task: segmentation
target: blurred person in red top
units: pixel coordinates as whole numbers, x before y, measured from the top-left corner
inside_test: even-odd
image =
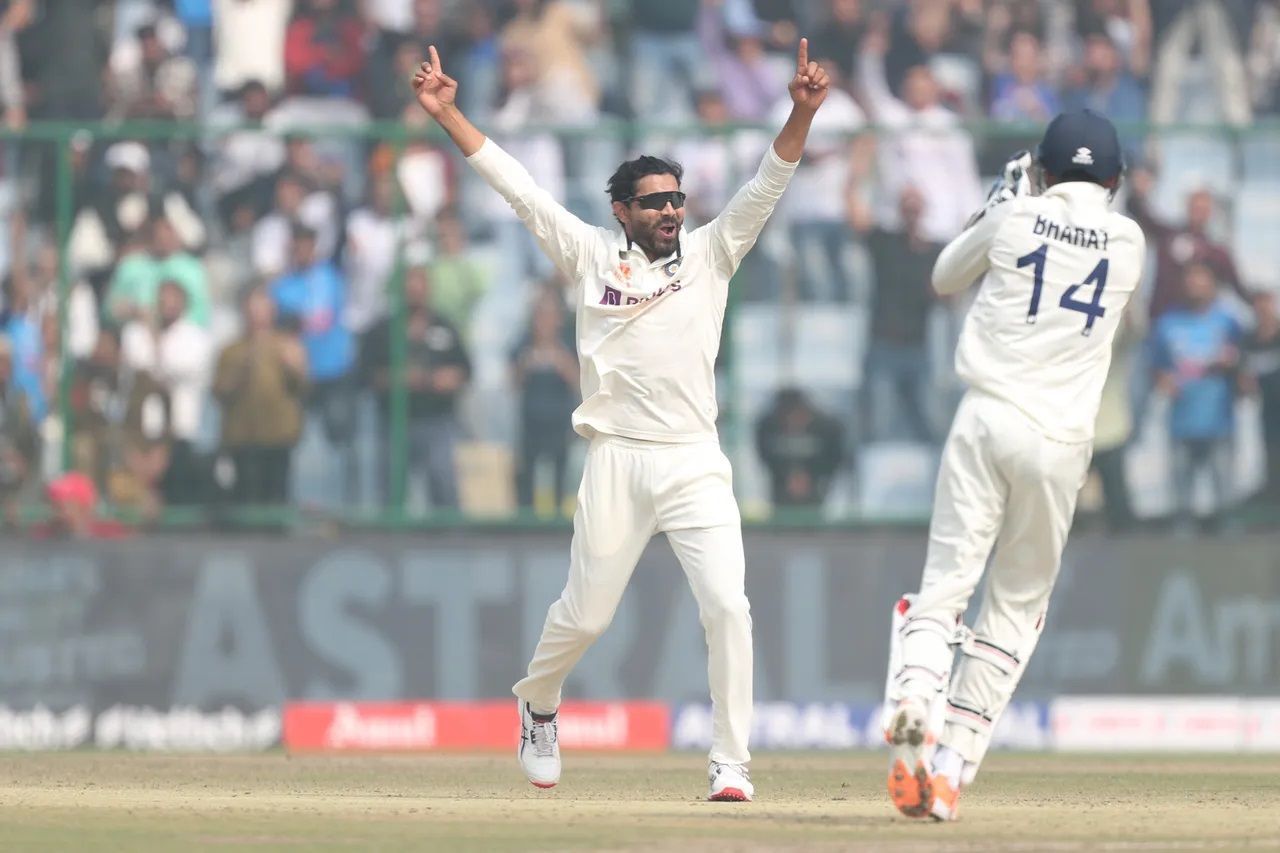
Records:
[[[80,472],[69,472],[50,482],[45,488],[45,496],[51,512],[50,520],[31,529],[32,538],[44,540],[53,539],[117,539],[126,538],[132,534],[132,530],[119,522],[98,518],[96,511],[98,499],[97,489],[89,476]]]
[[[287,28],[285,50],[285,67],[288,91],[295,95],[357,99],[364,68],[363,28],[359,19],[347,12],[339,0],[305,0]]]
[[[1129,213],[1143,229],[1156,251],[1156,264],[1154,282],[1149,308],[1150,318],[1154,320],[1180,305],[1183,299],[1182,283],[1186,268],[1193,263],[1203,264],[1209,267],[1220,282],[1230,286],[1245,302],[1253,302],[1254,296],[1240,280],[1231,250],[1212,236],[1209,229],[1215,213],[1215,199],[1209,189],[1201,188],[1187,194],[1185,220],[1180,223],[1166,222],[1151,210],[1150,201],[1155,179],[1150,171],[1140,169],[1134,171],[1128,205]]]

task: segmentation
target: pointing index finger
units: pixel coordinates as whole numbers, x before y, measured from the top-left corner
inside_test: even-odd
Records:
[[[438,73],[443,73],[442,70],[438,53],[436,48],[434,45],[430,45],[428,49],[430,63],[434,71]]]
[[[808,47],[807,38],[801,38],[799,44],[797,62],[799,73],[803,74],[806,73],[808,66]]]

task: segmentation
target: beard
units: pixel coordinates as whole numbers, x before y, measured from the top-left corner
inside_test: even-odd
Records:
[[[637,228],[633,237],[634,242],[652,258],[664,257],[671,254],[675,251],[679,238],[680,220],[675,217],[658,219],[650,226],[646,228]],[[662,230],[664,226],[672,228],[670,235],[664,234]]]

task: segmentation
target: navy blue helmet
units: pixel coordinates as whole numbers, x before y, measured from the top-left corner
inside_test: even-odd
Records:
[[[1080,180],[1109,185],[1121,176],[1124,165],[1120,142],[1114,125],[1102,115],[1089,109],[1060,113],[1050,122],[1036,152],[1036,161],[1040,168],[1058,181]]]

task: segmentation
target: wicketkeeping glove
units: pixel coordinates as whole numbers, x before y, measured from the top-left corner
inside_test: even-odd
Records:
[[[1025,149],[1013,155],[1006,163],[1000,177],[994,182],[982,207],[972,215],[965,225],[966,229],[976,223],[993,207],[1019,196],[1031,194],[1031,182],[1029,173],[1032,163],[1032,155]]]

